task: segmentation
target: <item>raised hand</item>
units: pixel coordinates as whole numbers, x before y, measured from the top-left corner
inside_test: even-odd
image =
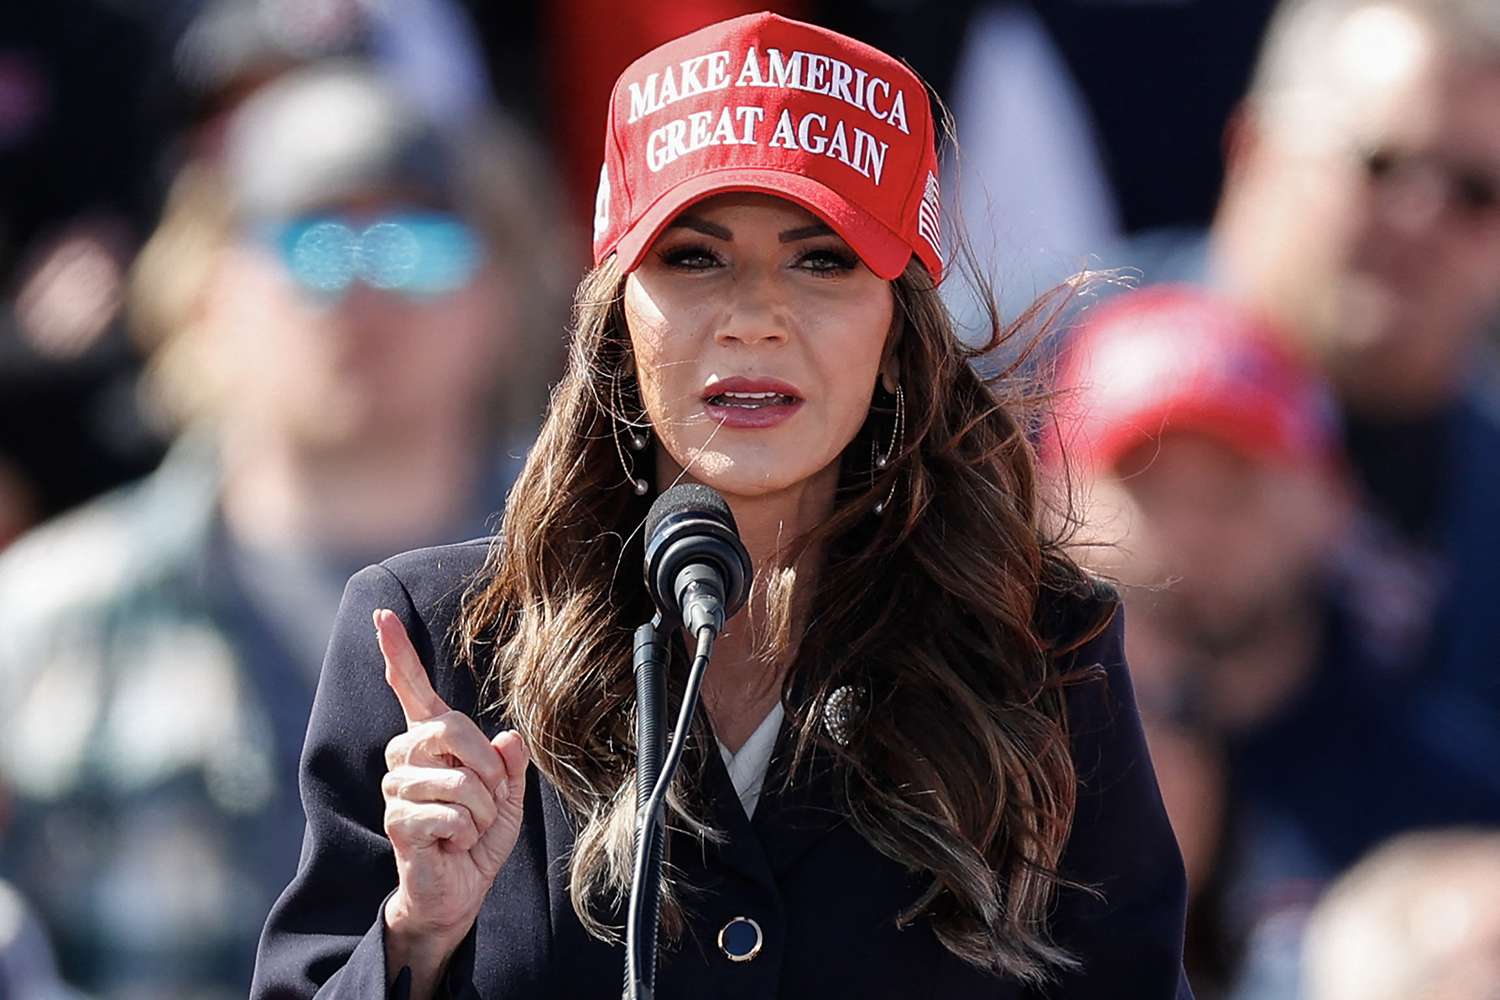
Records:
[[[522,817],[528,756],[517,732],[505,731],[488,741],[472,718],[450,708],[439,698],[397,615],[382,608],[374,613],[374,623],[385,666],[385,678],[402,707],[408,728],[386,744],[385,759],[388,770],[381,784],[385,802],[384,829],[394,848],[399,884],[385,906],[388,960],[393,976],[404,964],[413,967],[415,996],[425,994],[476,918],[484,898],[515,845]]]

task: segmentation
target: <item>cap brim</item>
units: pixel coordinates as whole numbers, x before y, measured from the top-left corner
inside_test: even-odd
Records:
[[[1097,431],[1097,440],[1093,442],[1093,461],[1100,467],[1114,470],[1129,453],[1142,446],[1155,446],[1166,433],[1195,434],[1216,441],[1242,457],[1255,461],[1302,465],[1316,463],[1324,454],[1315,441],[1298,441],[1287,434],[1284,421],[1271,414],[1223,402],[1216,403],[1186,398],[1170,399],[1117,416],[1109,426]]]
[[[714,194],[741,191],[763,192],[786,198],[826,222],[850,247],[873,273],[884,280],[893,280],[903,272],[913,255],[912,247],[896,233],[822,183],[809,177],[768,168],[730,168],[694,175],[661,195],[614,246],[623,273],[633,271],[664,228],[685,208]]]

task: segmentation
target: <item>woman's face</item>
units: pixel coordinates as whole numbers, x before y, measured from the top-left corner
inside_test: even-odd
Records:
[[[837,459],[865,421],[892,327],[894,300],[890,284],[870,272],[845,242],[810,212],[769,194],[738,193],[717,196],[689,207],[666,228],[625,284],[624,305],[643,403],[658,440],[658,485],[664,488],[682,472],[730,496],[761,497],[816,481],[837,482]]]

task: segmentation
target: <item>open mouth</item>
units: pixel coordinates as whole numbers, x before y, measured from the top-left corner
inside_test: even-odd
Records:
[[[712,380],[704,387],[703,402],[706,413],[722,428],[749,430],[763,430],[780,425],[800,411],[805,401],[794,384],[770,377],[736,375]]]
[[[789,406],[799,401],[796,397],[778,392],[764,391],[766,392],[722,392],[708,396],[705,401],[710,405],[743,409],[759,409],[777,406]]]

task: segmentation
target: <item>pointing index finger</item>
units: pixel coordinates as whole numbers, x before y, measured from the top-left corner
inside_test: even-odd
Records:
[[[392,611],[383,608],[375,610],[373,617],[379,647],[385,662],[385,679],[397,697],[408,725],[427,720],[449,711],[448,707],[437,694],[400,620]]]

